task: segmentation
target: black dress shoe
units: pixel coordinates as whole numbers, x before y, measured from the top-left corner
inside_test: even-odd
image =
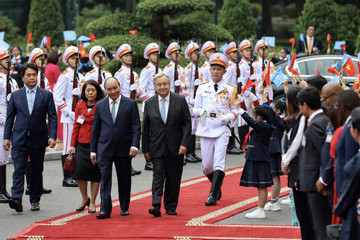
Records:
[[[210,194],[205,204],[207,206],[213,206],[217,204],[216,199],[211,195]]]
[[[199,156],[198,157],[194,151],[192,154],[192,156],[198,161],[196,162],[201,162],[202,160]]]
[[[85,207],[90,205],[90,198],[88,198],[88,200],[85,204],[84,206],[80,206],[80,207],[75,210],[77,211],[82,211],[86,208]]]
[[[39,202],[35,202],[37,203],[31,203],[31,211],[39,211],[40,209],[40,207]]]
[[[9,205],[11,209],[15,209],[16,212],[23,212],[23,207],[21,201],[22,200],[16,199],[12,199],[10,200],[9,201]]]
[[[151,208],[150,207],[149,212],[151,214],[155,216],[153,217],[160,217],[161,216],[161,212],[159,208],[153,208],[155,207]]]
[[[121,211],[120,215],[123,216],[128,216],[129,215],[129,211],[127,210],[121,210]]]
[[[103,219],[110,218],[110,216],[111,214],[106,212],[102,212],[96,216],[98,219]]]
[[[49,194],[53,191],[50,189],[49,189],[43,188],[42,191],[43,194]]]
[[[228,148],[227,151],[228,154],[240,154],[244,152],[240,150],[235,147],[230,147],[232,148]]]
[[[194,158],[192,154],[187,154],[185,157],[185,162],[192,163],[197,163],[198,162],[196,158]]]
[[[131,169],[131,176],[133,176],[141,174],[141,171],[136,170],[132,168]]]
[[[145,164],[145,168],[143,169],[151,171],[153,170],[153,166],[152,162],[148,162]]]
[[[66,178],[63,180],[63,184],[61,184],[65,187],[78,187],[77,181],[71,178]]]
[[[176,210],[168,209],[170,210],[166,210],[166,214],[171,215],[177,215],[177,214]]]

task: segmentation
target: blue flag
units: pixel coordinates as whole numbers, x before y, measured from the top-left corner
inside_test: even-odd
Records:
[[[76,40],[77,36],[75,31],[71,30],[66,30],[68,31],[63,31],[64,41],[72,41]]]
[[[305,42],[304,39],[304,37],[303,32],[300,36],[300,41]]]
[[[334,75],[336,76],[333,76],[330,80],[330,82],[335,82],[340,83],[340,76]]]
[[[287,67],[289,67],[291,62],[291,57],[288,53],[288,55],[286,55],[287,61]]]
[[[81,36],[76,40],[78,41],[87,42],[85,41],[90,41],[90,37],[88,37],[83,35]]]
[[[358,61],[360,61],[360,52],[359,50],[358,57]]]
[[[5,48],[6,49],[10,48],[9,47],[9,45],[4,41],[0,41],[0,46]]]
[[[5,33],[3,30],[1,33],[0,31],[0,41],[4,41],[4,37]]]
[[[287,78],[287,76],[282,73],[282,69],[280,66],[273,74],[270,79],[278,88]]]
[[[331,65],[331,67],[333,67],[337,68],[338,72],[340,72],[340,65],[338,60],[336,63]]]
[[[347,42],[345,41],[335,41],[334,48],[334,50],[342,50],[341,45],[345,44]]]
[[[44,48],[44,46],[48,43],[47,38],[48,37],[44,36],[40,44],[40,48]]]
[[[225,50],[228,45],[228,43],[226,43],[220,47],[220,51],[225,54]]]
[[[275,37],[271,36],[266,36],[261,38],[268,43],[270,47],[275,47]]]

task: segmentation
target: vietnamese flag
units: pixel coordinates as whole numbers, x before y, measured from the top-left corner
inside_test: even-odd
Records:
[[[328,32],[327,37],[327,41],[329,45],[331,41],[331,36]]]
[[[49,36],[45,37],[47,38],[47,43],[45,45],[45,49],[46,47],[49,51],[50,50],[51,44],[51,37],[47,37]]]
[[[338,76],[340,76],[340,74],[337,69],[336,67],[329,66],[328,71],[330,73],[332,73]]]
[[[317,72],[317,76],[322,76],[318,70]]]
[[[262,75],[263,80],[267,85],[268,87],[270,84],[270,61],[268,61],[268,63]]]
[[[136,30],[129,30],[129,34],[132,35],[138,34],[136,33],[139,32],[135,29]]]
[[[30,32],[29,31],[28,38],[27,42],[30,43],[32,42],[33,34],[34,33]]]
[[[347,54],[344,54],[343,62],[342,67],[345,72],[348,76],[355,76],[356,72],[355,66],[353,62],[352,61],[351,56]]]
[[[254,81],[254,82],[249,79],[251,78],[248,78],[244,86],[243,87],[242,91],[241,92],[242,94],[247,90],[258,83],[259,82]]]
[[[292,70],[293,66],[297,56],[296,54],[293,54],[290,64],[288,68],[290,70]]]
[[[359,88],[360,76],[360,75],[359,73],[353,85],[353,89],[356,90]]]
[[[96,37],[92,32],[89,34],[89,36],[91,43],[95,41]]]
[[[342,50],[344,54],[346,50],[346,43],[345,43],[341,45],[340,46]]]
[[[296,76],[300,78],[300,75],[296,69],[291,69],[291,73]]]
[[[291,44],[293,48],[295,44],[295,39],[294,38],[290,38],[289,41]]]

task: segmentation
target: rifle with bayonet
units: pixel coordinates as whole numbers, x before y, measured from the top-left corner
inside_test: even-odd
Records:
[[[77,57],[75,63],[74,75],[73,80],[73,89],[79,88],[78,87],[78,77],[77,79],[78,72],[77,74],[78,65],[80,58],[80,51],[78,46],[78,52]],[[78,101],[78,95],[73,95],[72,107],[72,111],[75,111],[76,105]]]
[[[253,60],[252,54],[253,54],[251,49],[251,55],[249,64],[250,70],[250,79],[251,77],[254,73],[254,67],[252,66],[254,61]],[[251,92],[256,96],[255,86],[252,86]],[[255,107],[259,105],[259,101],[257,100],[255,101],[253,101]],[[252,80],[250,81],[254,81],[256,80]]]
[[[131,87],[134,83],[135,82],[134,79],[133,65],[134,61],[135,45],[135,40],[133,37],[132,57],[132,61],[130,67],[130,85]],[[134,91],[131,91],[130,96],[131,99],[135,100],[136,94],[136,90],[132,90]]]
[[[102,48],[102,41],[101,43],[100,54],[99,58],[98,69],[98,81],[99,85],[101,85],[103,80],[101,74],[101,67],[103,55]]]
[[[199,79],[199,68],[200,54],[200,50],[197,55],[197,59],[195,67],[195,80]],[[198,87],[199,86],[194,84],[194,99],[195,99],[198,88]],[[201,44],[199,41],[199,50],[201,49],[200,44]]]
[[[40,81],[40,87],[43,89],[45,89],[45,79],[44,81],[45,77],[44,72],[45,56],[44,51],[45,48],[43,46],[42,53],[43,58],[41,60],[41,66]]]
[[[9,60],[7,63],[8,72],[7,76],[6,91],[6,96],[7,96],[12,93],[11,83],[10,72],[12,58],[11,47],[9,47],[10,51]],[[9,104],[9,101],[8,102]]]
[[[240,60],[239,56],[236,61],[236,77],[237,81],[238,81],[241,75],[240,72],[240,68],[239,66]],[[241,94],[242,90],[242,82],[241,79],[238,83],[237,92],[237,94]],[[241,108],[245,110],[247,110],[247,108],[244,101],[242,101],[241,104]]]
[[[161,44],[160,46],[161,42],[159,38],[159,47],[158,51],[157,60],[155,71],[155,73],[156,75],[159,71],[159,67],[160,53],[160,48]]]
[[[174,76],[174,86],[176,82],[179,78],[178,71],[178,63],[179,47],[179,39],[177,42],[177,46],[176,57],[175,61]],[[175,86],[175,93],[179,94],[180,92],[180,86]]]

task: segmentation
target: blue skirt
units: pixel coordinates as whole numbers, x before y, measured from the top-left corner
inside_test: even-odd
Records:
[[[279,176],[284,175],[284,174],[281,169],[281,153],[276,153],[274,154],[269,154],[270,158],[270,163],[271,175],[274,176]]]
[[[267,161],[252,161],[246,160],[240,182],[240,186],[262,188],[269,187],[273,184],[271,172],[270,167],[270,163]]]

